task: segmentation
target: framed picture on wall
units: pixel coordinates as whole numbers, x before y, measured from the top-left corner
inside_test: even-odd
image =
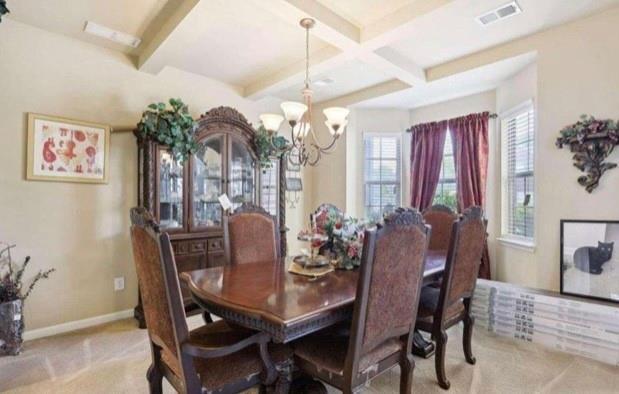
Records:
[[[28,124],[27,169],[26,175],[28,180],[58,181],[67,182],[96,183],[107,183],[109,171],[109,160],[110,126],[44,115],[28,113]]]
[[[561,220],[561,293],[571,295],[619,303],[619,251],[615,250],[619,245],[619,221],[577,220]]]

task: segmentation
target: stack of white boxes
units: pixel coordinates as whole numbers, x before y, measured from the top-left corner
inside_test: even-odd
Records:
[[[476,319],[475,326],[503,336],[540,344],[565,352],[591,358],[603,362],[619,366],[619,306],[577,300],[572,297],[566,297],[555,293],[530,289],[499,282],[483,280],[478,280],[472,304],[472,312]]]

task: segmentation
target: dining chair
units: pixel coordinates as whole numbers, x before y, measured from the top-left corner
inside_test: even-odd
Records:
[[[173,252],[168,233],[161,233],[152,217],[143,207],[131,208],[131,235],[134,258],[150,342],[152,361],[147,373],[150,393],[161,393],[163,376],[179,393],[235,393],[258,385],[287,384],[287,378],[278,379],[277,367],[285,371],[293,356],[285,347],[270,344],[270,337],[266,334],[229,326],[225,321],[220,320],[189,331],[184,310]]]
[[[430,232],[418,211],[401,208],[385,219],[385,223],[376,230],[366,230],[365,235],[357,289],[351,324],[347,336],[340,327],[334,327],[303,338],[294,343],[295,366],[305,373],[340,389],[345,393],[356,392],[373,377],[397,365],[401,366],[400,393],[411,393],[414,362],[411,354],[413,333],[417,311],[417,307],[423,276],[425,258]]]
[[[230,215],[224,217],[223,225],[224,235],[224,251],[226,261],[230,264],[240,264],[270,261],[279,261],[280,257],[280,234],[275,217],[271,215],[263,208],[254,204],[248,203],[244,203]]]
[[[458,219],[458,215],[450,208],[444,205],[437,204],[427,208],[423,212],[423,217],[425,222],[430,225],[432,229],[432,233],[429,245],[429,250],[442,250],[447,251],[449,246],[453,223]]]
[[[445,355],[448,336],[446,330],[460,322],[464,322],[463,347],[466,361],[470,364],[475,364],[476,360],[472,353],[472,347],[471,343],[474,320],[470,310],[471,301],[475,288],[486,237],[486,222],[483,217],[483,210],[476,206],[466,209],[458,220],[452,224],[451,237],[442,282],[439,288],[427,286],[422,289],[416,328],[431,334],[432,339],[436,342],[435,367],[439,385],[445,389],[449,389],[450,385],[445,372]]]

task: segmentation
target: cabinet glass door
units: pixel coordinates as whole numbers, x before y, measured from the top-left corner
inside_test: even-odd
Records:
[[[278,216],[279,196],[279,160],[272,160],[270,167],[261,169],[260,176],[260,204],[267,212],[276,217]]]
[[[231,155],[229,163],[229,196],[233,206],[233,210],[239,207],[242,203],[246,202],[255,203],[255,195],[256,173],[255,174],[256,163],[247,147],[242,143],[232,138],[231,143]]]
[[[159,156],[159,221],[162,229],[167,229],[182,228],[184,224],[183,221],[183,163],[177,162],[167,150],[161,150]]]
[[[223,192],[223,154],[224,139],[223,135],[215,135],[203,141],[200,149],[193,157],[192,191],[193,211],[193,227],[203,227],[220,226],[222,223],[222,210],[218,198]]]

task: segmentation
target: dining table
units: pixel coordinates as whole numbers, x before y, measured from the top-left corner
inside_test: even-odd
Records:
[[[319,277],[309,277],[288,272],[288,266],[291,262],[291,258],[284,258],[283,261],[268,261],[257,263],[228,265],[184,272],[179,275],[188,287],[195,302],[203,309],[232,323],[269,334],[274,342],[287,343],[304,336],[344,321],[351,321],[357,286],[358,270],[335,270]],[[428,251],[426,255],[423,281],[426,285],[439,281],[445,268],[446,251]],[[415,354],[427,358],[434,352],[434,345],[424,340],[420,333],[416,333],[413,343]]]

